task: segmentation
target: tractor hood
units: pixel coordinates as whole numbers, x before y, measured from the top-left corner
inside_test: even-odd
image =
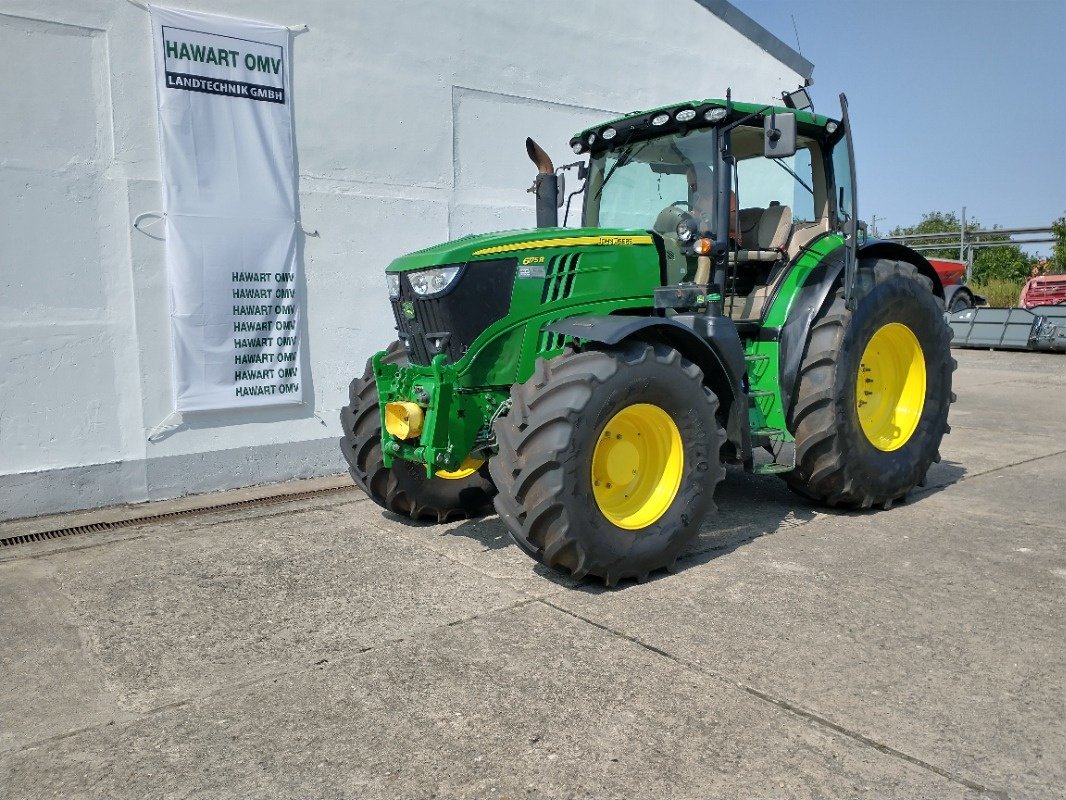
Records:
[[[653,238],[647,230],[637,229],[575,228],[537,228],[472,235],[437,245],[399,257],[387,267],[386,272],[406,272],[477,260],[488,260],[512,256],[518,257],[528,251],[543,252],[558,248],[568,249],[604,247],[653,246]]]

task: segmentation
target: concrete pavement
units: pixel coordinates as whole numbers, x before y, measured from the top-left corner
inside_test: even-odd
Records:
[[[731,471],[717,493],[719,508],[677,573],[611,591],[550,574],[521,554],[495,518],[442,526],[404,524],[353,492],[192,517],[0,549],[0,797],[341,798],[444,797],[749,798],[1053,798],[1066,787],[1066,499],[1066,358],[1057,355],[958,351],[953,428],[927,486],[888,513],[828,513],[791,495],[779,481]]]

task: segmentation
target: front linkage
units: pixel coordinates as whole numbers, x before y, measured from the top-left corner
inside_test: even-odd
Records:
[[[402,368],[386,358],[386,351],[372,357],[372,368],[378,391],[382,433],[382,454],[384,466],[390,469],[397,458],[425,466],[426,478],[433,479],[438,473],[453,474],[487,460],[494,445],[491,424],[509,402],[507,391],[461,389],[458,369],[441,354],[436,355],[429,366],[406,365]]]

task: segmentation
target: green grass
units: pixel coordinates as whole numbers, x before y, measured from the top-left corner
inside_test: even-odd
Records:
[[[970,288],[977,294],[985,297],[989,306],[994,307],[1016,307],[1024,282],[993,279],[985,283],[971,283]]]

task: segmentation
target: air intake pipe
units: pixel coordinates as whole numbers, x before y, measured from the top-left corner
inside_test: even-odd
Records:
[[[530,138],[526,138],[526,149],[529,157],[537,167],[538,173],[533,185],[528,191],[535,194],[536,200],[536,223],[538,228],[558,227],[559,190],[558,185],[558,177],[555,172],[552,160],[544,150]]]

